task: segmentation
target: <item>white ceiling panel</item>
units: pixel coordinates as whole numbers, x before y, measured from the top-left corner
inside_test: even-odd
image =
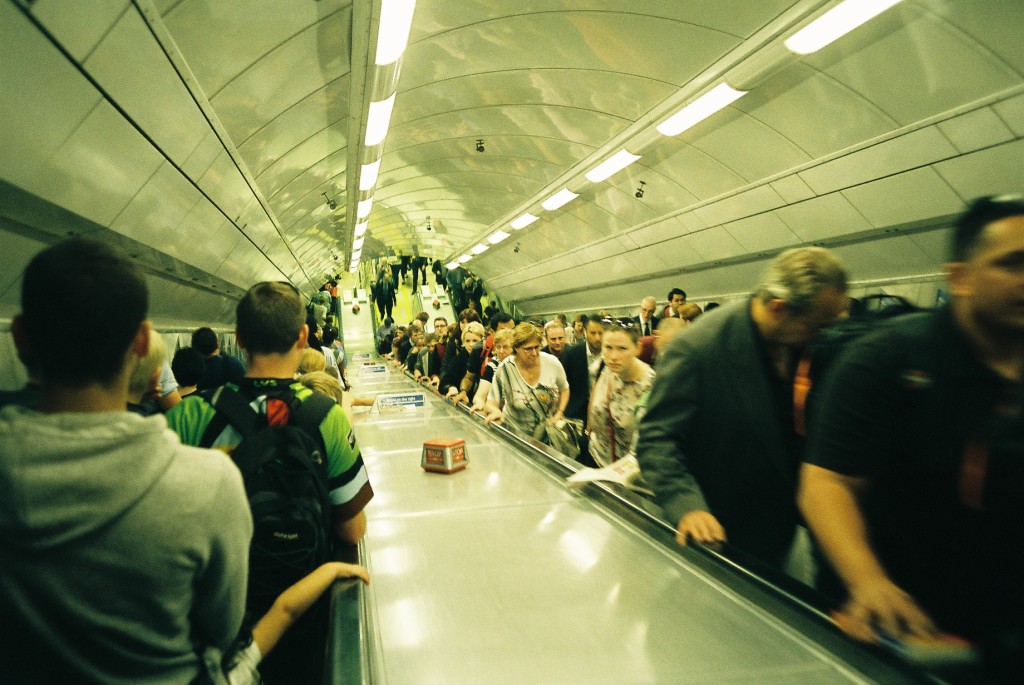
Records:
[[[843,194],[874,227],[886,227],[900,224],[933,219],[939,216],[955,213],[964,210],[963,202],[932,168],[927,167],[882,179],[845,190]]]
[[[203,190],[221,209],[228,216],[232,218],[239,217],[253,199],[252,190],[241,173],[233,158],[223,149],[208,169],[198,180],[198,184]]]
[[[826,155],[882,134],[895,126],[893,119],[867,101],[862,96],[806,64],[799,63],[769,79],[733,105],[793,142],[807,156],[814,158]]]
[[[27,184],[26,189],[103,226],[108,226],[160,166],[164,160],[137,131],[133,128],[107,102],[101,102],[44,166],[37,171]]]
[[[1024,4],[1015,0],[990,0],[985,2],[942,2],[928,3],[928,9],[947,21],[949,26],[969,37],[1019,73],[1024,73],[1024,53],[1021,49],[1020,27],[1024,24]]]
[[[944,227],[939,229],[912,234],[908,236],[923,254],[934,263],[939,264],[946,262],[950,258],[952,239],[952,227]]]
[[[221,213],[207,201],[203,200],[195,205],[182,222],[179,230],[195,237],[196,242],[205,246],[201,251],[190,250],[186,245],[177,244],[169,253],[202,269],[211,273],[217,272],[223,263],[242,241],[248,242],[243,234],[233,225],[225,219]],[[247,288],[252,283],[233,281],[236,286]]]
[[[173,68],[161,46],[154,39],[150,29],[134,9],[123,14],[117,24],[113,26],[85,63],[85,68],[104,88],[115,103],[149,135],[157,146],[172,160],[179,164],[190,156],[208,131],[209,126],[178,74]],[[125,55],[131,55],[132,59],[125,59]]]
[[[999,116],[1017,136],[1024,136],[1024,95],[1019,95],[996,104],[993,108]]]
[[[719,226],[687,235],[685,243],[707,261],[714,261],[739,256],[746,253],[742,245],[737,242],[723,227]]]
[[[681,207],[722,194],[744,185],[744,179],[710,156],[691,146],[680,146],[676,144],[666,144],[645,155],[645,163],[659,175],[671,183],[679,186],[686,193],[677,200]],[[667,183],[658,193],[672,193],[676,190]]]
[[[793,174],[771,182],[771,186],[787,204],[803,201],[814,197],[815,193],[798,174]]]
[[[0,42],[0,82],[3,92],[0,102],[0,119],[3,123],[3,133],[0,137],[0,176],[19,186],[26,187],[29,181],[98,104],[100,96],[74,66],[65,61],[59,52],[41,35],[33,31],[27,19],[9,3],[0,3],[0,26],[4,27],[3,38]]]
[[[874,145],[800,172],[800,177],[819,195],[850,187],[870,180],[941,160],[956,155],[956,150],[936,128],[930,126]]]
[[[518,13],[500,17],[501,6],[484,0],[466,0],[455,5],[428,3],[417,7],[418,19],[428,26],[435,21],[456,21],[463,26],[450,26],[427,39],[418,31],[410,36],[410,62],[404,66],[410,87],[472,73],[479,63],[473,56],[483,41],[493,58],[488,71],[543,70],[549,68],[571,68],[583,71],[621,71],[644,75],[664,82],[682,84],[694,75],[693,65],[709,63],[739,43],[735,37],[692,23],[686,23],[635,12],[635,8],[623,12],[585,11],[578,7],[545,12],[524,12],[517,6],[507,6],[506,11]],[[647,42],[643,61],[628,58],[635,48],[631,38],[640,36]],[[468,19],[477,11],[485,13],[486,19],[475,22]],[[440,13],[448,15],[446,19],[434,18]],[[457,9],[457,18],[449,13]]]
[[[851,37],[860,42],[870,41],[858,50],[832,63],[842,50],[823,50],[805,59],[810,63],[818,65],[830,76],[867,99],[902,125],[944,112],[1015,84],[1020,79],[1007,65],[982,46],[966,40],[964,35],[932,14],[919,10],[915,3],[902,3],[899,7],[878,17]]]
[[[775,213],[790,229],[798,238],[807,243],[817,242],[870,229],[873,225],[845,198],[837,193],[794,204],[779,209]]]
[[[348,36],[350,28],[347,13],[337,12],[316,26],[294,36],[264,56],[250,68],[239,74],[211,99],[221,120],[235,140],[244,141],[261,129],[264,125],[308,96],[317,92],[326,85],[347,74],[350,67],[346,47],[342,42]]]
[[[982,195],[1009,193],[1020,193],[1024,187],[1024,140],[1019,139],[1012,142],[973,153],[935,165],[935,169],[945,182],[951,187],[966,201]]]
[[[195,187],[168,163],[163,163],[109,227],[114,231],[174,256],[178,250],[174,247],[181,242],[179,225],[200,200],[207,204]]]
[[[192,179],[200,179],[210,168],[224,149],[223,143],[214,130],[209,128],[199,144],[188,158],[181,164],[182,172]]]
[[[1013,139],[1014,135],[1000,119],[991,108],[982,108],[942,122],[937,125],[938,129],[947,137],[960,153],[968,153],[983,148],[1006,142]]]
[[[689,228],[685,225],[680,217],[669,217],[665,219],[631,231],[628,235],[638,246],[645,246],[665,241],[690,232]]]
[[[347,78],[341,78],[333,81],[294,105],[269,122],[242,143],[239,148],[253,173],[257,176],[278,159],[311,135],[330,127],[335,127],[342,135],[347,135],[348,112],[350,108],[349,95],[351,84]]]
[[[129,6],[128,0],[94,0],[87,3],[69,3],[62,0],[39,0],[32,5],[32,13],[55,37],[77,61],[83,62]]]
[[[693,136],[682,135],[682,139],[715,158],[746,181],[755,181],[787,170],[813,159],[789,139],[764,123],[751,116],[747,116],[730,107],[715,118],[715,126],[695,127]],[[751,149],[758,149],[760,154],[751,154]]]
[[[859,244],[836,247],[835,251],[844,264],[851,280],[861,280],[905,276],[920,273],[934,273],[941,268],[941,264],[937,263],[921,250],[909,236],[895,236]]]
[[[726,231],[743,247],[746,252],[762,252],[780,249],[798,245],[802,243],[801,239],[774,213],[767,213],[725,224],[722,228]]]
[[[785,205],[785,201],[768,185],[762,185],[701,207],[695,208],[693,213],[709,226],[725,223],[773,209]]]

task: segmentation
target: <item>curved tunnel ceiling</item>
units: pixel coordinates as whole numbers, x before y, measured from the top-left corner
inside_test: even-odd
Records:
[[[447,261],[464,254],[494,292],[538,311],[567,290],[599,299],[643,275],[670,280],[684,274],[695,290],[716,293],[749,286],[748,265],[795,244],[822,243],[839,248],[855,276],[866,278],[934,272],[942,260],[940,233],[971,196],[1021,190],[1024,149],[1024,4],[1015,0],[906,0],[816,53],[800,57],[782,48],[782,41],[837,2],[816,0],[558,1],[418,0],[406,53],[390,72],[372,64],[382,1],[136,0],[81,7],[50,0],[22,4],[4,0],[1,19],[10,56],[0,75],[23,99],[5,110],[7,142],[0,143],[2,180],[212,276],[210,287],[281,276],[304,286],[349,263],[359,201],[374,197],[362,258],[414,252]],[[723,80],[748,94],[675,138],[654,133],[655,125]],[[369,102],[398,89],[387,138],[378,149],[363,142]],[[586,181],[584,173],[622,147],[642,157],[601,183]],[[358,191],[360,166],[382,155],[375,189]],[[541,202],[566,185],[580,197],[551,212]],[[540,218],[519,232],[508,223],[527,211]],[[207,236],[217,247],[198,247],[191,232]],[[500,229],[511,237],[492,246],[487,239]]]

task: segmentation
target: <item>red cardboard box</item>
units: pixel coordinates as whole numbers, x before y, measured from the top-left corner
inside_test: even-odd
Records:
[[[451,473],[465,468],[468,462],[464,440],[453,438],[435,438],[424,442],[421,463],[423,469],[430,472]]]

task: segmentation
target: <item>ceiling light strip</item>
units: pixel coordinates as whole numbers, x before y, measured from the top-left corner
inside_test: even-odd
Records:
[[[511,234],[508,233],[501,230],[499,230],[493,234],[486,239],[493,245],[494,245],[508,238]]]
[[[413,16],[415,8],[415,0],[383,0],[381,7],[380,25],[378,35],[375,63],[381,66],[391,64],[401,57],[407,45]]]
[[[541,203],[543,208],[549,211],[553,211],[563,206],[578,196],[578,194],[571,191],[566,188],[564,188]]]
[[[524,214],[512,221],[510,225],[513,229],[518,230],[524,228],[537,220],[539,217],[533,215],[525,212]]]
[[[381,160],[377,159],[376,161],[371,163],[362,165],[359,189],[365,191],[373,189],[377,181]]]
[[[730,104],[744,95],[746,91],[737,90],[725,83],[721,83],[683,108],[664,122],[657,126],[658,132],[668,136],[675,136],[697,124]]]
[[[367,118],[365,142],[366,146],[371,147],[381,144],[386,136],[397,92],[385,100],[377,102],[370,102]]]
[[[585,175],[588,180],[595,183],[603,181],[632,163],[640,159],[640,155],[635,155],[624,149],[622,149],[586,173]]]
[[[786,48],[795,53],[803,55],[812,53],[822,48],[898,3],[902,0],[845,0],[822,15],[789,38],[783,42]]]
[[[373,196],[370,197],[358,202],[357,207],[357,219],[365,219],[369,217],[373,202]]]

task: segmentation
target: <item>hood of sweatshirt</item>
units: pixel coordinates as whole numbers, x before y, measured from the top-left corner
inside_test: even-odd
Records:
[[[0,409],[0,542],[22,548],[44,550],[74,541],[103,527],[135,505],[164,474],[172,463],[178,438],[167,426],[163,415],[144,417],[126,412],[72,413],[44,414],[16,406]]]

